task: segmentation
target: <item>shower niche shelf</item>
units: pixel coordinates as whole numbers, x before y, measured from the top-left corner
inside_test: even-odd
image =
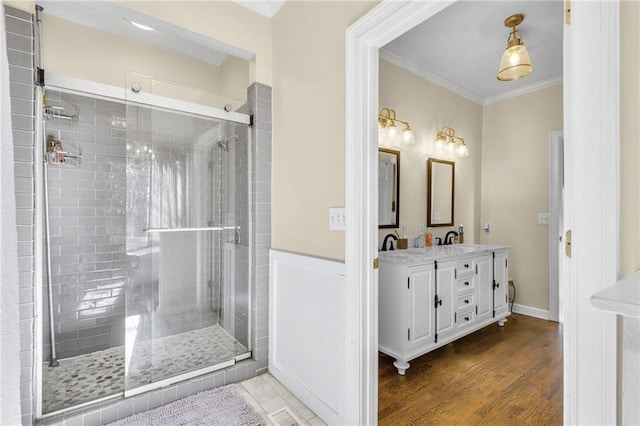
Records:
[[[51,106],[43,106],[43,113],[44,119],[48,121],[53,120],[67,123],[68,124],[77,124],[79,119],[78,114],[71,114],[67,113],[65,109],[61,107]]]

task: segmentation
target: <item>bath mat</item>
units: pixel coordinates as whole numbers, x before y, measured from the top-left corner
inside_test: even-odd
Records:
[[[258,414],[253,409],[239,393],[237,387],[242,385],[233,384],[202,392],[153,409],[130,416],[109,424],[112,426],[189,425],[250,426],[266,425],[265,420]]]

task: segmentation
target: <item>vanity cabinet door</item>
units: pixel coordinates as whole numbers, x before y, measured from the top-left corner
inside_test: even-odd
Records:
[[[476,284],[478,293],[477,312],[476,318],[480,322],[493,317],[493,277],[492,264],[493,256],[490,254],[476,258],[477,271]]]
[[[408,287],[409,292],[408,303],[408,317],[409,323],[408,338],[410,350],[426,347],[434,342],[434,335],[435,331],[434,318],[432,307],[435,295],[435,272],[433,264],[414,267],[410,267],[408,271],[409,273]]]
[[[456,290],[455,267],[455,262],[444,262],[442,263],[437,263],[436,274],[436,296],[433,301],[435,307],[436,329],[436,342],[442,337],[452,332],[455,327],[454,314],[456,310],[457,303]]]
[[[508,312],[508,258],[507,251],[495,251],[494,266],[494,278],[495,282],[494,287],[494,317]]]

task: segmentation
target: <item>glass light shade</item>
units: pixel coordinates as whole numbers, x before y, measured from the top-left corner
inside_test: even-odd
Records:
[[[436,138],[435,142],[435,146],[437,150],[441,150],[445,147],[444,146],[446,139],[442,136],[439,134]]]
[[[506,49],[501,59],[499,71],[497,76],[498,80],[505,81],[510,81],[518,79],[528,75],[533,71],[533,68],[530,57],[524,45],[522,44],[516,44]]]
[[[415,136],[410,128],[408,126],[402,131],[401,138],[402,142],[405,144],[414,144],[416,140],[415,141]]]
[[[455,151],[456,145],[455,141],[451,137],[447,142],[445,147],[447,152],[452,153],[456,152]]]
[[[467,147],[465,143],[464,145],[464,142],[460,142],[460,143],[456,148],[456,155],[459,157],[465,157],[469,155],[469,152]]]

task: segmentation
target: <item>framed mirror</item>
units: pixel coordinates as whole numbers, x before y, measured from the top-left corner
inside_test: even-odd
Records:
[[[455,162],[430,158],[427,160],[427,227],[436,227],[453,226],[454,222],[454,199],[455,177]]]
[[[400,161],[400,151],[383,148],[379,148],[378,161],[378,199],[379,209],[378,216],[379,228],[397,228],[399,225],[399,217]]]

